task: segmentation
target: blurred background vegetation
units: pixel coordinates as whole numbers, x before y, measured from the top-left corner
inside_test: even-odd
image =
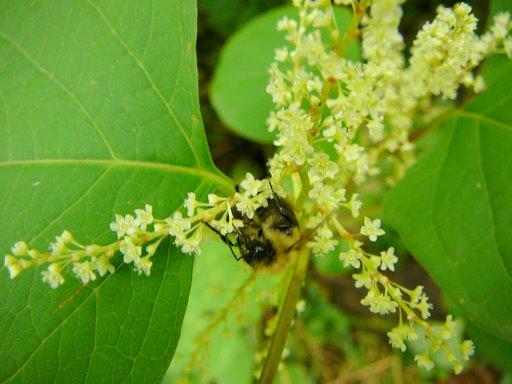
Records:
[[[374,316],[359,303],[363,292],[356,290],[349,270],[344,270],[335,254],[313,260],[303,294],[304,299],[292,329],[278,377],[280,383],[503,383],[512,383],[512,376],[478,355],[471,362],[470,367],[457,377],[443,367],[442,361],[431,372],[417,368],[413,360],[415,349],[422,346],[410,345],[409,352],[401,353],[389,347],[386,332],[396,324],[393,317]],[[249,383],[253,381],[273,324],[282,284],[287,280],[284,274],[273,276],[254,276],[246,265],[234,261],[226,247],[218,242],[212,242],[204,247],[202,256],[196,257],[192,289],[179,345],[165,382],[220,383]],[[219,168],[235,180],[240,180],[247,171],[265,178],[265,161],[272,155],[273,147],[252,142],[233,134],[218,118],[210,102],[209,87],[222,48],[231,35],[251,19],[286,2],[279,0],[199,0],[198,40],[197,47],[202,115],[213,159]],[[442,321],[450,310],[441,293],[422,268],[406,251],[398,238],[390,228],[386,228],[388,235],[375,246],[380,249],[392,245],[399,251],[400,263],[394,279],[408,286],[424,285],[435,307],[432,319]],[[427,21],[433,19],[438,4],[453,5],[456,1],[407,0],[403,7],[404,15],[400,28],[408,46],[420,27]],[[483,29],[487,17],[489,0],[467,2],[473,7]],[[368,184],[365,198],[371,201],[376,192]],[[379,215],[380,206],[376,203],[370,206],[373,214]]]

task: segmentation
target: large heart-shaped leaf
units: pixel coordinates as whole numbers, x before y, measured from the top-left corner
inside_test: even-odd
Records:
[[[407,175],[388,195],[385,204],[386,218],[399,232],[408,248],[426,268],[467,319],[492,336],[512,343],[512,238],[509,233],[512,225],[512,98],[510,91],[512,84],[512,63],[509,62],[499,81],[494,82],[485,93],[476,98],[462,111],[457,112],[443,125],[442,132],[435,145],[427,151]]]
[[[119,0],[39,1],[3,1],[0,16],[0,207],[0,251],[6,254],[14,241],[24,239],[33,247],[43,248],[52,237],[69,228],[81,242],[105,243],[115,239],[108,227],[115,213],[125,213],[150,202],[154,207],[155,216],[166,216],[179,205],[188,190],[203,195],[225,181],[212,164],[205,139],[199,111],[195,54],[196,8],[193,2]],[[77,292],[79,284],[71,275],[62,289],[52,290],[41,282],[40,270],[27,271],[13,281],[9,280],[5,267],[0,274],[0,382],[158,382],[163,376],[175,350],[190,289],[192,261],[166,242],[155,257],[151,277],[138,277],[125,265],[112,274]]]

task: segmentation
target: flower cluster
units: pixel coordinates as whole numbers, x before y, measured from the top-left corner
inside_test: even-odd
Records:
[[[11,249],[12,253],[4,257],[4,264],[8,269],[11,278],[16,278],[25,268],[48,264],[47,270],[42,271],[42,280],[55,289],[65,282],[64,271],[69,267],[74,275],[86,284],[116,270],[111,261],[118,251],[122,254],[124,263],[133,265],[135,270],[140,274],[149,275],[152,267],[152,258],[163,239],[169,236],[174,237],[174,243],[185,253],[200,253],[199,243],[205,238],[206,224],[224,237],[244,225],[241,216],[251,219],[258,208],[268,204],[267,200],[274,197],[269,181],[256,180],[249,172],[234,196],[228,198],[210,194],[207,203],[198,202],[194,193],[189,193],[183,204],[186,211],[185,217],[179,209],[164,219],[154,219],[151,206],[147,204],[144,209],[135,209],[135,215],[115,215],[115,221],[110,224],[110,229],[117,234],[117,241],[103,246],[94,244],[84,245],[75,240],[71,232],[65,231],[50,244],[49,251],[45,252],[30,248],[24,241],[17,242]]]
[[[336,156],[329,160],[339,167],[330,166],[323,178],[337,190],[349,179],[361,184],[367,177],[383,172],[378,161],[385,159],[392,162],[395,171],[388,179],[389,183],[401,176],[414,159],[414,146],[409,137],[413,124],[413,118],[432,105],[432,96],[455,99],[459,86],[464,85],[478,92],[485,88],[482,77],[474,75],[473,71],[487,55],[503,47],[507,53],[511,50],[510,21],[508,13],[498,14],[490,31],[480,37],[475,32],[477,21],[467,4],[459,3],[452,8],[439,7],[434,21],[426,24],[413,42],[409,63],[404,59],[404,40],[397,29],[403,12],[400,6],[405,0],[367,1],[342,1],[351,4],[354,10],[355,29],[348,31],[342,40],[336,26],[330,1],[295,1],[300,10],[299,22],[285,18],[278,23],[278,29],[284,31],[291,46],[276,49],[275,62],[270,69],[270,82],[267,88],[277,108],[268,119],[269,130],[277,132],[275,145],[281,148],[269,164],[271,173],[275,176],[289,173],[304,167],[315,167],[315,158],[334,152]],[[362,51],[364,62],[348,60],[345,54],[352,39],[360,33],[362,37]],[[328,151],[326,142],[332,144],[332,151]],[[309,180],[314,184],[323,180]]]
[[[352,249],[340,253],[339,257],[345,267],[351,267],[359,271],[353,274],[356,288],[364,288],[368,291],[360,303],[369,308],[371,312],[381,314],[398,313],[399,324],[387,333],[391,345],[402,351],[406,351],[406,341],[414,341],[421,337],[427,346],[425,351],[416,355],[415,360],[422,367],[429,369],[433,368],[432,356],[439,351],[443,352],[456,373],[460,373],[464,363],[473,352],[473,343],[469,340],[458,343],[453,318],[449,314],[444,325],[433,325],[426,321],[430,316],[432,306],[421,285],[413,289],[408,289],[393,281],[381,272],[388,270],[395,271],[395,264],[398,260],[394,253],[395,248],[391,247],[377,255],[369,254],[362,249],[360,241],[350,241]]]
[[[115,269],[112,260],[118,250],[123,256],[123,261],[128,264],[133,264],[135,270],[139,273],[150,274],[152,263],[151,259],[162,239],[168,236],[168,232],[161,222],[153,218],[151,205],[146,205],[144,209],[135,209],[135,216],[129,214],[124,216],[116,215],[115,221],[109,226],[117,235],[118,240],[105,246],[95,244],[83,245],[76,240],[70,232],[65,231],[50,244],[49,251],[42,251],[35,249],[30,249],[24,241],[17,242],[11,249],[12,254],[5,256],[4,263],[13,279],[25,269],[30,267],[48,264],[48,268],[41,273],[43,282],[48,283],[52,288],[56,288],[65,282],[63,272],[69,267],[74,275],[85,284],[109,273],[114,273]],[[145,255],[142,254],[144,245]]]
[[[351,191],[370,177],[380,175],[387,183],[394,183],[415,160],[415,148],[410,136],[414,121],[435,110],[435,97],[455,99],[460,86],[470,87],[475,93],[486,87],[482,79],[473,72],[486,56],[502,49],[509,55],[512,48],[510,16],[506,13],[497,14],[490,30],[481,36],[475,34],[477,21],[467,4],[459,3],[452,8],[438,7],[436,19],[423,27],[412,44],[410,59],[405,59],[403,38],[398,30],[404,0],[377,0],[371,1],[341,0],[334,3],[353,6],[353,18],[348,30],[343,36],[337,28],[331,2],[298,0],[294,4],[299,8],[299,20],[281,19],[276,28],[284,32],[289,45],[275,50],[275,61],[269,69],[270,79],[267,90],[276,105],[268,120],[269,130],[275,132],[278,150],[269,163],[270,172],[277,180],[290,177],[300,199],[304,225],[315,232],[307,246],[316,256],[337,252],[344,266],[361,270],[353,275],[356,286],[369,290],[361,302],[373,312],[382,314],[397,313],[400,325],[389,332],[390,344],[404,351],[405,341],[417,338],[416,327],[421,329],[429,347],[425,353],[415,356],[419,365],[431,369],[431,355],[440,349],[445,353],[457,374],[472,352],[472,344],[468,339],[458,346],[453,343],[454,333],[450,331],[451,316],[441,330],[425,321],[430,315],[431,305],[421,286],[411,290],[394,283],[381,272],[394,270],[397,258],[392,247],[375,256],[364,252],[362,236],[373,242],[384,233],[380,220],[366,217],[358,233],[348,230],[340,208],[347,209],[357,218],[362,207],[358,194]],[[351,41],[361,35],[363,61],[350,61],[346,54]]]

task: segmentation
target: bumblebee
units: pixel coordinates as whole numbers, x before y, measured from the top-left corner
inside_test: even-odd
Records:
[[[301,237],[299,225],[292,207],[285,200],[274,193],[273,198],[269,199],[267,207],[260,207],[255,211],[254,216],[250,219],[233,208],[233,216],[243,222],[243,227],[235,229],[234,235],[236,238],[235,242],[220,233],[208,223],[204,222],[209,228],[216,232],[229,247],[236,260],[242,259],[254,269],[263,269],[273,273],[279,270],[289,261],[292,249],[299,241]],[[234,247],[238,248],[240,255],[235,254]]]

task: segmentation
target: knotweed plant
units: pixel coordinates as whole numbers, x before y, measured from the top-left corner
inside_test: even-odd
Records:
[[[110,227],[118,239],[109,245],[81,244],[68,230],[57,236],[47,252],[33,249],[23,241],[17,242],[4,260],[12,279],[29,267],[46,266],[40,276],[54,289],[64,283],[69,270],[85,284],[116,270],[120,262],[118,254],[140,274],[150,275],[153,257],[162,240],[170,235],[183,253],[199,254],[201,241],[213,233],[206,223],[224,237],[235,237],[244,224],[240,217],[253,218],[258,208],[267,206],[277,193],[293,205],[305,238],[301,251],[319,257],[338,257],[342,266],[353,268],[355,285],[367,293],[360,303],[376,314],[396,314],[397,324],[387,334],[392,347],[405,351],[407,341],[424,338],[428,349],[414,357],[419,365],[431,370],[435,353],[443,353],[457,374],[475,350],[470,340],[455,342],[455,322],[450,314],[441,326],[429,322],[432,306],[422,286],[406,288],[389,277],[398,259],[392,246],[375,253],[369,251],[369,244],[385,234],[380,219],[362,215],[361,189],[368,180],[379,179],[389,184],[396,182],[415,161],[417,149],[412,135],[417,119],[425,121],[438,113],[435,100],[440,99],[455,100],[461,86],[477,93],[485,89],[485,81],[475,72],[484,58],[498,51],[512,55],[511,19],[508,13],[497,14],[489,31],[480,36],[475,33],[477,21],[469,5],[460,2],[452,8],[438,7],[435,19],[425,24],[413,42],[407,60],[403,39],[398,30],[403,0],[333,0],[295,0],[294,4],[299,10],[299,19],[282,18],[276,27],[283,32],[287,44],[275,51],[275,60],[269,68],[270,80],[267,89],[275,105],[268,119],[268,129],[276,133],[276,152],[268,162],[269,180],[257,180],[249,172],[232,196],[209,195],[207,201],[198,201],[195,193],[189,193],[181,208],[164,219],[153,218],[151,204],[131,214],[117,215]],[[346,33],[340,34],[332,8],[343,5],[352,7],[353,17]],[[346,55],[349,46],[354,39],[362,40],[362,61],[351,61]],[[359,220],[359,227],[354,230],[353,220]]]

